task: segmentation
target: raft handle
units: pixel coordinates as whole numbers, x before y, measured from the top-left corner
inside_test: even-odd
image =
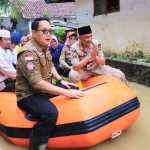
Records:
[[[121,135],[122,133],[122,131],[120,130],[115,131],[112,135],[111,138],[115,138]]]

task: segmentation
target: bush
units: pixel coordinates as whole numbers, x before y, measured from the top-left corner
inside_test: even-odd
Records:
[[[126,49],[125,51],[119,54],[118,54],[114,52],[114,53],[110,51],[104,52],[105,57],[115,58],[120,59],[134,61],[143,62],[150,63],[150,54],[146,55],[145,56],[141,50],[133,51],[129,51]]]
[[[65,41],[65,33],[66,35],[65,28],[63,27],[56,27],[56,28],[53,32],[53,33],[57,38],[60,43],[64,43]]]

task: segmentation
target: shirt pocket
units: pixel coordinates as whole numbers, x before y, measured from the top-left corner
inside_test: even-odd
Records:
[[[43,66],[47,65],[46,64],[46,62],[45,57],[41,58],[40,57],[40,62],[42,65]]]
[[[40,60],[41,66],[40,64],[42,78],[45,76],[47,76],[47,71],[48,73],[47,69],[45,57],[44,58],[40,58]]]
[[[53,66],[52,61],[52,56],[48,54],[46,55],[47,59],[47,64],[48,72],[51,72],[51,67]]]

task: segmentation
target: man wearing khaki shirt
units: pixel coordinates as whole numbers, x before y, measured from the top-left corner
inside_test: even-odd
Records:
[[[84,81],[94,76],[100,75],[101,74],[105,74],[114,76],[118,78],[122,81],[125,82],[126,80],[124,73],[119,69],[113,68],[109,66],[105,65],[105,58],[102,50],[101,45],[98,40],[93,39],[92,35],[92,31],[90,27],[91,26],[83,26],[85,27],[78,28],[79,40],[71,46],[71,62],[73,66],[73,70],[70,71],[69,76],[69,81],[73,83],[77,83],[80,81]]]
[[[57,119],[58,115],[58,111],[55,105],[48,99],[58,95],[63,95],[70,98],[79,98],[85,96],[84,92],[77,90],[76,84],[65,82],[57,72],[52,62],[52,58],[48,49],[48,46],[51,40],[52,36],[52,32],[50,23],[48,19],[44,18],[38,18],[33,21],[31,26],[32,30],[32,34],[33,38],[29,41],[26,44],[18,54],[17,64],[16,68],[17,72],[16,84],[17,104],[20,108],[26,111],[37,115],[39,119],[37,123],[33,127],[30,138],[30,143],[29,150],[45,150],[46,145],[51,134],[55,126]],[[58,82],[57,86],[51,84],[52,75]]]

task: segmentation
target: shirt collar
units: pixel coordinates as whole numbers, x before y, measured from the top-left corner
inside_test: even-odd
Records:
[[[48,46],[45,46],[47,47],[40,45],[33,37],[31,40],[32,44],[33,43],[37,49],[37,50],[46,52],[48,48]]]

